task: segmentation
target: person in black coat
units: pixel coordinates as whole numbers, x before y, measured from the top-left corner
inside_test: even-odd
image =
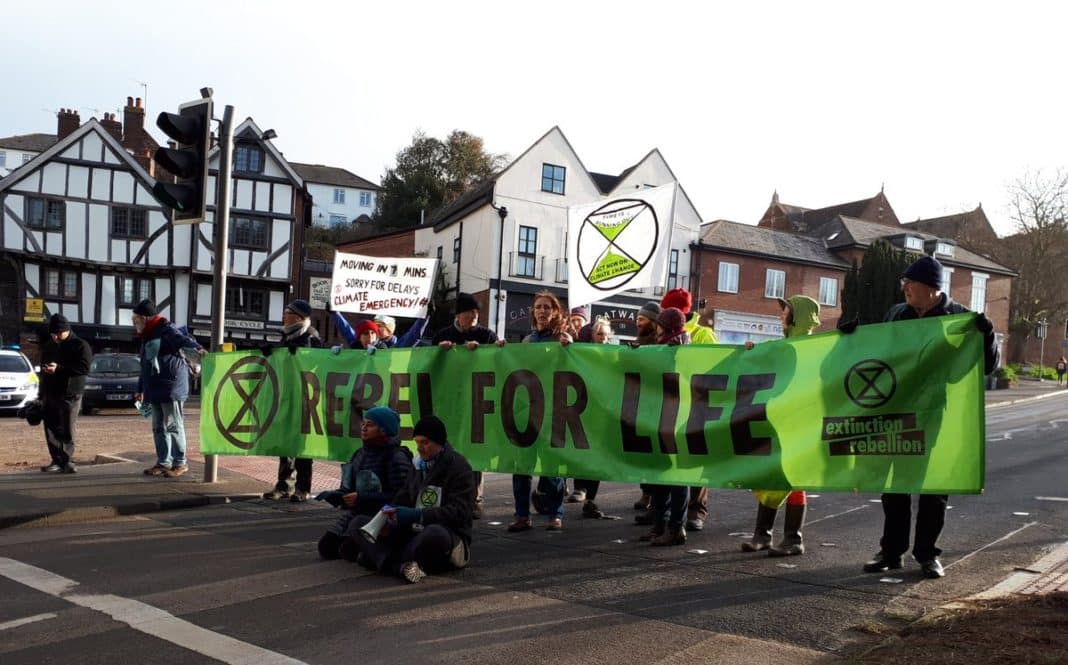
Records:
[[[926,256],[913,263],[900,280],[906,301],[891,307],[883,321],[899,321],[963,313],[969,311],[941,291],[943,284],[943,267],[934,257]],[[884,530],[880,543],[881,549],[863,568],[864,572],[877,573],[902,568],[902,555],[908,550],[911,515],[911,495],[897,493],[884,493],[881,498],[884,512]],[[920,495],[916,517],[915,536],[912,549],[913,555],[920,564],[924,578],[937,579],[944,576],[944,569],[938,558],[941,552],[936,543],[944,524],[948,495]],[[984,361],[986,374],[993,372],[999,362],[999,353],[991,321],[981,312],[975,319],[975,325],[984,336]],[[842,327],[843,332],[851,332],[852,328]]]
[[[280,457],[276,484],[271,490],[263,494],[263,499],[278,500],[288,498],[293,502],[299,503],[307,501],[311,490],[313,460],[309,458]],[[277,346],[296,349],[302,347],[319,348],[323,346],[317,332],[311,325],[312,306],[306,300],[297,299],[288,304],[283,313],[283,324],[281,340]],[[266,347],[261,349],[265,354],[270,354],[270,349]]]
[[[46,441],[52,462],[40,469],[44,472],[76,473],[76,467],[72,461],[75,445],[76,420],[81,408],[81,401],[92,358],[92,352],[87,342],[74,334],[66,318],[58,313],[50,317],[49,328],[50,340],[42,350],[42,368],[41,397],[43,404],[43,419]]]
[[[414,437],[418,451],[414,472],[409,475],[407,483],[394,497],[391,505],[382,509],[389,518],[389,524],[373,543],[361,538],[358,542],[360,549],[360,562],[379,571],[396,575],[411,583],[417,583],[428,574],[466,567],[469,562],[475,492],[474,474],[467,460],[448,443],[445,424],[435,416],[425,416],[414,426]],[[370,521],[370,517],[357,517],[353,522],[361,527]]]

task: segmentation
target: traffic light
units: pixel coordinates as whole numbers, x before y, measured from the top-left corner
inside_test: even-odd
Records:
[[[177,148],[161,147],[156,150],[154,158],[158,164],[178,178],[176,183],[158,181],[153,187],[153,193],[160,202],[173,209],[175,222],[193,223],[203,221],[205,213],[208,177],[208,153],[210,149],[210,133],[213,103],[209,97],[180,105],[178,114],[163,112],[158,116],[157,125],[165,134],[177,143]]]

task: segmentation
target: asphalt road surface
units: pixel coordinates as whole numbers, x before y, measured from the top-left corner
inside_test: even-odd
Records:
[[[646,528],[631,525],[635,487],[608,484],[597,502],[622,520],[582,520],[576,504],[569,505],[565,531],[509,534],[504,530],[511,517],[510,477],[490,475],[487,516],[475,525],[474,564],[467,570],[410,586],[342,562],[319,562],[314,544],[333,514],[319,505],[237,504],[74,526],[0,531],[0,661],[6,663],[235,663],[548,662],[654,662],[674,655],[677,662],[698,662],[717,645],[732,644],[732,653],[769,653],[768,640],[803,649],[832,652],[873,624],[914,617],[948,601],[982,591],[1068,538],[1068,482],[1064,480],[1068,427],[1068,398],[1057,397],[987,411],[987,490],[983,495],[953,497],[942,541],[947,578],[925,581],[912,561],[889,582],[861,572],[860,565],[877,550],[882,518],[877,495],[812,494],[804,556],[779,559],[738,551],[743,535],[751,533],[756,501],[743,491],[712,491],[712,519],[682,547],[651,548],[636,541]]]

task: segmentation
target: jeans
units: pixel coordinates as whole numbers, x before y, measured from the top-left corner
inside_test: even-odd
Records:
[[[565,479],[561,477],[543,477],[538,478],[538,491],[544,495],[545,502],[544,511],[549,517],[562,519],[564,515],[564,503]],[[532,476],[526,475],[513,475],[513,492],[515,504],[515,517],[520,518],[526,518],[530,516],[530,507],[532,484]]]
[[[445,527],[438,524],[427,525],[421,532],[415,532],[409,527],[398,528],[394,526],[374,543],[370,543],[359,534],[359,530],[373,518],[358,514],[350,523],[345,532],[345,536],[353,539],[368,562],[381,572],[397,574],[399,566],[402,562],[415,561],[426,573],[436,573],[466,566],[466,560],[459,556],[459,551],[466,551],[461,540]]]
[[[157,464],[167,467],[185,466],[187,462],[186,457],[186,437],[184,429],[183,410],[183,403],[179,401],[167,401],[163,402],[152,402],[152,428],[157,457]]]

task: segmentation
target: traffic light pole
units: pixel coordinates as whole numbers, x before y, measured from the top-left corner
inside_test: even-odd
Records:
[[[224,339],[225,319],[226,280],[228,268],[228,238],[232,160],[233,126],[233,106],[226,105],[220,127],[220,153],[219,168],[216,180],[216,208],[214,218],[214,247],[212,321],[212,349],[217,352],[221,350]],[[204,483],[213,483],[217,481],[218,469],[218,459],[216,455],[205,455]]]

